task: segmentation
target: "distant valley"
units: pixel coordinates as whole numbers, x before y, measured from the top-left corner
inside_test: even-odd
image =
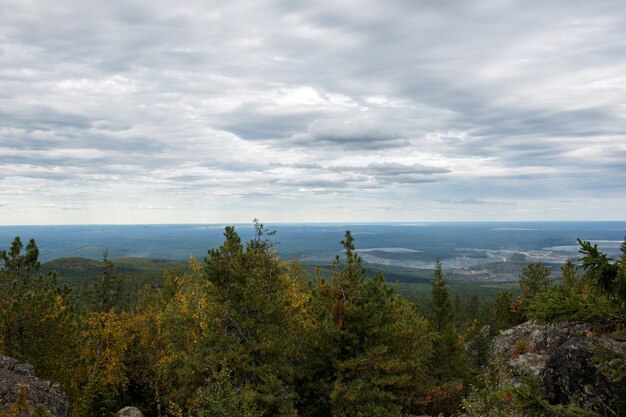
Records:
[[[436,259],[440,259],[451,280],[490,281],[514,281],[525,264],[542,261],[557,271],[560,264],[578,257],[577,238],[594,241],[608,256],[618,257],[620,244],[626,233],[626,222],[486,222],[479,223],[288,224],[267,225],[269,229],[278,232],[272,238],[279,253],[285,259],[296,259],[310,269],[319,266],[328,267],[340,252],[340,241],[346,229],[352,230],[358,251],[368,267],[383,270],[390,281],[418,282],[420,277],[429,277]],[[133,268],[146,272],[146,268],[155,271],[184,265],[186,261],[190,254],[202,260],[209,249],[218,247],[222,241],[223,225],[88,225],[82,226],[0,226],[0,241],[8,243],[17,235],[25,239],[35,238],[41,251],[41,258],[44,263],[68,257],[56,266],[72,277],[72,258],[101,259],[105,249],[125,272],[133,273]],[[252,224],[234,225],[245,241],[252,236]],[[80,268],[89,270],[89,262],[80,261]],[[131,258],[151,259],[147,264]]]

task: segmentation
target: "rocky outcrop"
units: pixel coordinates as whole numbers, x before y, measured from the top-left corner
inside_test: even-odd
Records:
[[[548,325],[539,325],[528,322],[505,331],[494,340],[493,351],[495,359],[504,363],[511,373],[514,385],[518,383],[521,375],[533,375],[539,380],[543,397],[553,404],[566,404],[573,399],[583,407],[606,416],[620,416],[624,411],[622,402],[626,397],[626,381],[614,381],[603,370],[603,364],[598,352],[609,352],[611,360],[626,364],[626,338],[614,337],[604,334],[598,333],[598,328],[588,323],[563,323]]]
[[[600,366],[593,357],[598,348],[606,348],[610,345],[615,344],[615,340],[604,337],[593,338],[579,337],[572,337],[553,351],[540,375],[543,396],[551,403],[568,403],[570,398],[574,398],[583,408],[592,410],[606,416],[618,416],[617,409],[619,400],[626,399],[626,381],[619,383],[611,381],[609,377],[598,371]],[[620,345],[626,349],[626,340]]]
[[[4,356],[0,356],[0,410],[5,410],[9,404],[14,403],[17,399],[21,387],[25,387],[27,394],[27,402],[32,405],[42,405],[50,412],[53,417],[66,417],[69,405],[67,397],[57,384],[44,380],[38,378],[35,374],[32,366],[28,364],[22,364],[12,358]]]
[[[135,407],[130,406],[120,409],[117,413],[118,417],[144,417],[144,416],[141,411],[137,408]]]

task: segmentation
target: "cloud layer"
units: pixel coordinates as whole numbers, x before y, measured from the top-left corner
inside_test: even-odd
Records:
[[[183,1],[105,2],[3,0],[0,20],[0,213],[5,224],[70,223],[236,222],[258,217],[268,221],[571,220],[625,219],[626,185],[626,4],[613,1],[562,1],[554,2],[495,0],[477,2],[347,1],[338,2],[240,1],[228,2]]]

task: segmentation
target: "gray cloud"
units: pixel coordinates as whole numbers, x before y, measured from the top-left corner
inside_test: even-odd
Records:
[[[471,218],[502,197],[520,212],[502,210],[501,217],[524,219],[525,200],[532,198],[537,217],[551,216],[552,199],[581,202],[565,203],[572,218],[624,218],[616,208],[624,205],[626,165],[626,66],[626,5],[614,1],[500,2],[320,1],[311,3],[276,1],[213,4],[184,0],[175,6],[163,1],[85,3],[75,0],[36,4],[5,0],[0,21],[0,126],[0,198],[11,202],[1,206],[4,217],[20,223],[38,215],[35,211],[22,214],[12,208],[49,206],[42,221],[73,221],[85,212],[81,221],[127,221],[124,213],[143,207],[173,207],[167,218],[147,217],[148,221],[226,221],[287,215],[295,211],[312,220],[334,220],[331,207],[349,207],[357,195],[362,209],[354,220],[409,220],[417,216],[448,220]],[[401,209],[379,218],[377,201],[388,201]],[[426,213],[414,201],[432,201]],[[64,217],[62,207],[82,208]],[[437,209],[451,213],[439,217]]]
[[[403,147],[409,144],[408,140],[399,133],[391,131],[390,127],[379,124],[369,120],[316,119],[308,125],[307,133],[295,135],[291,138],[293,142],[306,147],[318,145],[321,146],[338,145],[345,148],[352,149],[369,150],[384,149],[392,147]]]

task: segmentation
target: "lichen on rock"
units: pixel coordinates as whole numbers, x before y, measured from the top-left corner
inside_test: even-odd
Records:
[[[67,397],[59,385],[49,381],[41,379],[36,376],[32,366],[28,364],[19,363],[16,359],[5,356],[0,356],[0,410],[7,410],[8,406],[17,401],[21,389],[26,390],[26,400],[32,407],[41,405],[51,413],[52,417],[66,417],[68,412],[69,404]]]

